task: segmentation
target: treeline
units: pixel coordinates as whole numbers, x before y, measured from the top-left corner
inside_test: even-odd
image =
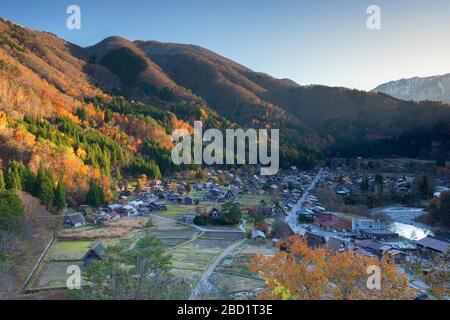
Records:
[[[58,145],[64,145],[72,147],[77,155],[83,160],[85,164],[97,169],[105,176],[109,177],[115,174],[116,178],[121,176],[121,170],[130,175],[146,174],[151,179],[161,179],[161,174],[160,164],[164,173],[170,172],[171,168],[170,151],[161,147],[155,142],[148,140],[144,143],[143,152],[142,156],[132,154],[121,145],[97,130],[92,128],[85,128],[75,123],[67,117],[57,117],[54,124],[42,119],[38,119],[27,116],[23,120],[28,131],[38,136],[51,141]]]
[[[168,133],[173,131],[172,125],[173,121],[176,117],[173,113],[159,109],[151,105],[138,102],[131,102],[122,97],[115,96],[110,102],[100,97],[88,98],[84,99],[86,103],[92,103],[95,108],[105,111],[105,121],[108,122],[112,111],[124,115],[133,115],[137,116],[140,115],[152,118],[152,120],[156,120]]]
[[[203,121],[204,128],[226,128],[233,127],[233,124],[225,119],[220,117],[214,112],[208,108],[198,103],[194,104],[177,103],[173,103],[165,110],[145,103],[126,100],[124,97],[115,96],[109,101],[101,97],[88,98],[84,99],[86,103],[92,103],[97,108],[105,111],[105,120],[106,122],[113,111],[122,115],[128,115],[148,117],[155,121],[165,129],[169,135],[176,129],[172,126],[178,118],[193,124],[193,121]]]
[[[41,164],[38,170],[37,174],[35,174],[21,162],[17,161],[11,161],[7,166],[5,172],[0,169],[0,191],[25,191],[40,199],[41,203],[48,207],[54,207],[59,210],[63,209],[66,205],[66,197],[64,185],[61,181],[56,182],[50,169],[45,169]]]
[[[358,156],[373,158],[405,157],[414,158],[429,158],[433,153],[433,142],[440,144],[439,150],[435,153],[441,155],[450,152],[450,128],[447,128],[445,124],[439,124],[429,128],[422,128],[407,132],[395,137],[373,141],[348,141],[344,143],[337,143],[329,148],[329,155],[333,157],[360,157]]]
[[[54,124],[42,119],[38,119],[27,116],[23,120],[28,131],[37,136],[51,141],[58,145],[63,145],[72,147],[79,158],[83,160],[85,164],[97,169],[105,176],[111,176],[112,169],[118,170],[127,163],[131,156],[127,150],[110,138],[95,129],[82,127],[66,117],[57,117]]]

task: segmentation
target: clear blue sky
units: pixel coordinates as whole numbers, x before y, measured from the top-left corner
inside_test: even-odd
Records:
[[[34,29],[49,31],[67,40],[82,46],[92,45],[110,35],[119,35],[132,40],[153,40],[197,44],[234,60],[257,71],[265,72],[279,78],[289,78],[301,84],[320,84],[365,89],[371,89],[381,83],[405,77],[434,75],[450,73],[450,0],[285,0],[129,0],[125,1],[113,0],[0,0],[0,16]],[[82,30],[68,30],[66,26],[66,7],[71,4],[80,5],[82,13]],[[381,7],[382,29],[375,31],[366,29],[366,8],[373,3]]]

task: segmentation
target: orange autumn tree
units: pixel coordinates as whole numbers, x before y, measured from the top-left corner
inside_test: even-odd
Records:
[[[260,274],[266,282],[268,288],[258,297],[262,299],[289,300],[311,300],[320,299],[326,291],[326,287],[328,281],[324,273],[326,251],[321,248],[314,250],[308,247],[305,240],[297,236],[294,236],[284,241],[282,245],[286,247],[288,251],[281,251],[270,257],[258,256],[253,259],[249,269]]]
[[[331,297],[337,299],[410,299],[412,295],[408,285],[408,280],[405,274],[400,273],[395,263],[386,257],[379,261],[375,258],[369,258],[352,251],[340,252],[330,252],[323,248],[311,249],[307,244],[306,239],[299,236],[293,236],[279,244],[287,250],[276,253],[274,256],[256,256],[249,266],[252,271],[258,273],[266,281],[267,287],[260,295],[260,299],[307,300],[316,300]],[[381,278],[381,289],[368,290],[367,281],[370,275],[367,268],[372,265],[379,267]]]
[[[368,274],[366,273],[368,266],[377,264],[377,258],[370,258],[352,251],[348,250],[342,253],[336,252],[328,255],[324,271],[328,279],[333,285],[335,298],[341,300],[348,300],[361,298],[361,288],[365,286],[367,281]]]

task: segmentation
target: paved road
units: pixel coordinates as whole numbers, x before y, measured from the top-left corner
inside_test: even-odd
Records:
[[[247,240],[245,238],[235,242],[226,248],[216,259],[213,264],[212,263],[206,271],[205,271],[194,290],[193,290],[189,300],[195,300],[204,292],[208,285],[208,280],[211,275],[216,268],[222,260],[234,250],[241,245]]]
[[[298,218],[296,212],[304,207],[303,206],[303,205],[310,193],[310,192],[314,190],[317,184],[320,180],[323,173],[323,168],[321,168],[318,173],[297,203],[296,205],[286,219],[286,221],[290,226],[292,230],[296,233],[304,235],[306,229],[302,227],[298,221]]]

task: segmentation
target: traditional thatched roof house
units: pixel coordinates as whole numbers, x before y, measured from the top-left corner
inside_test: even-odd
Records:
[[[100,242],[96,242],[88,250],[83,258],[83,261],[85,266],[89,266],[93,263],[97,261],[102,260],[105,254],[105,248]]]
[[[85,218],[82,213],[78,212],[78,213],[69,214],[63,217],[63,227],[66,228],[75,228],[80,227],[87,224]]]
[[[221,213],[217,208],[212,208],[208,214],[209,217],[212,218],[216,218],[220,217]]]

